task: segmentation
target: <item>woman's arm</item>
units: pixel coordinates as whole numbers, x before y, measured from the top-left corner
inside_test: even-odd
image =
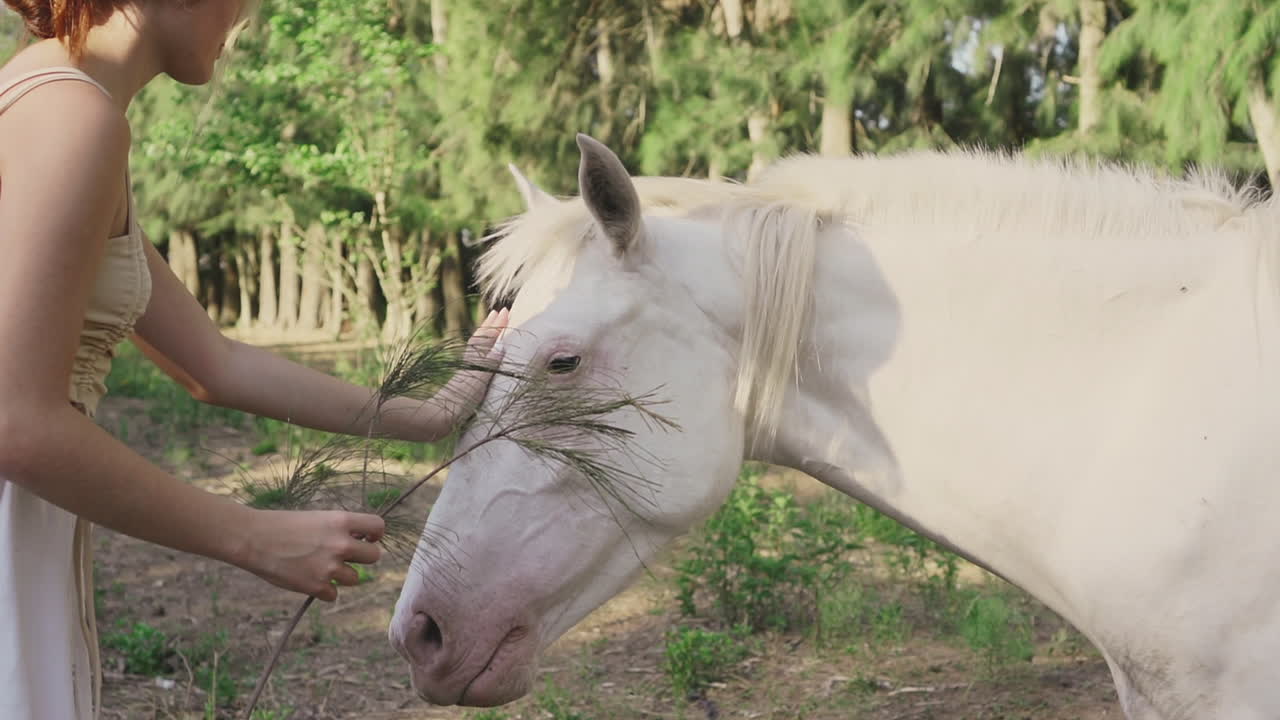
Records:
[[[375,392],[309,368],[262,349],[224,337],[154,248],[148,244],[147,253],[152,276],[152,299],[136,330],[140,348],[198,400],[327,432],[367,435]],[[423,442],[445,437],[472,412],[483,396],[489,380],[487,373],[461,372],[435,398],[425,401],[394,397],[384,405],[376,427],[380,436]],[[473,361],[495,360],[487,356],[507,320],[506,312],[492,313],[468,344]]]
[[[70,406],[68,393],[74,358],[89,298],[121,198],[130,137],[125,117],[106,97],[86,83],[53,83],[32,92],[0,118],[0,366],[0,476],[69,511],[117,531],[175,549],[197,553],[244,567],[283,587],[327,599],[337,596],[329,580],[354,585],[355,574],[343,561],[371,562],[381,555],[378,546],[355,539],[354,533],[375,541],[383,531],[382,520],[376,516],[336,512],[270,512],[251,509],[178,481],[118,442]]]

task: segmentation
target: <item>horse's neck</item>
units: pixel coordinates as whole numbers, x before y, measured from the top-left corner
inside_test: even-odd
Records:
[[[787,399],[777,441],[757,458],[800,470],[883,511],[1029,591],[1064,615],[1073,615],[1073,600],[1058,594],[1067,581],[1057,573],[1072,561],[1061,555],[1073,538],[1064,536],[1062,508],[1099,488],[1088,489],[1089,458],[1110,439],[1101,424],[1109,412],[1144,412],[1141,405],[1125,404],[1135,377],[1150,376],[1150,359],[1183,353],[1192,319],[1235,303],[1242,283],[1222,270],[1244,264],[1216,253],[1213,240],[1168,245],[1162,257],[1135,241],[1122,251],[1092,238],[1026,239],[1020,246],[1008,238],[934,239],[880,234],[872,243],[826,236],[818,254],[814,327],[802,354],[799,382]],[[1247,335],[1233,330],[1229,342]]]
[[[906,475],[900,454],[916,445],[899,433],[905,425],[918,425],[924,435],[949,436],[948,447],[936,447],[941,456],[963,457],[964,434],[930,426],[946,417],[911,389],[912,379],[894,366],[902,335],[904,309],[882,273],[882,266],[863,243],[827,235],[822,244],[816,270],[818,295],[811,338],[801,355],[800,380],[785,402],[778,438],[758,459],[801,470],[830,486],[872,506],[990,570],[1023,585],[1047,590],[1052,583],[1042,581],[1028,561],[1037,539],[1018,535],[1020,528],[991,516],[992,497],[986,492],[1003,492],[994,483],[978,489],[968,469]],[[1032,498],[1036,489],[1025,486],[1017,490]],[[905,467],[919,468],[918,457]],[[885,431],[899,432],[890,441]],[[985,452],[991,449],[975,447],[970,452]]]

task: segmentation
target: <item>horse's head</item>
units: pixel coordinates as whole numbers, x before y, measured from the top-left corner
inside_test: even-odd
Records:
[[[605,479],[606,483],[634,483],[634,487],[602,489],[569,464],[506,440],[488,442],[455,464],[433,511],[396,608],[389,638],[410,664],[415,688],[423,698],[442,704],[492,705],[513,701],[532,688],[537,655],[581,619],[620,590],[662,546],[713,511],[730,491],[742,459],[745,427],[735,408],[738,334],[730,319],[741,306],[740,273],[729,263],[718,218],[691,219],[684,213],[662,214],[656,206],[697,205],[692,199],[644,197],[611,150],[581,135],[580,199],[557,201],[520,178],[528,211],[511,225],[482,262],[481,276],[499,293],[518,287],[510,329],[502,340],[505,367],[541,374],[570,397],[612,387],[637,397],[655,390],[663,404],[653,409],[680,429],[662,427],[625,408],[609,416],[608,423],[632,431],[637,455],[616,447],[604,450],[603,462],[626,471]],[[492,384],[480,417],[459,440],[462,448],[491,434],[494,413],[520,413],[518,403],[503,411],[524,380],[500,375]],[[708,183],[671,181],[689,193],[711,197],[727,191]]]

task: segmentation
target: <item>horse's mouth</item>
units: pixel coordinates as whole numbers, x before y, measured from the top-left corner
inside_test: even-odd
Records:
[[[537,641],[536,633],[528,626],[517,626],[511,630],[498,642],[485,665],[464,687],[457,702],[458,706],[489,707],[509,703],[525,695],[532,687],[536,663]]]

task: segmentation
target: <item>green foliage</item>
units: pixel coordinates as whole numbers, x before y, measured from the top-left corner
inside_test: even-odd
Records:
[[[232,705],[239,695],[241,679],[223,660],[228,648],[228,636],[226,630],[201,635],[189,648],[183,648],[160,630],[144,622],[129,623],[122,619],[116,623],[117,630],[104,636],[102,642],[104,647],[118,652],[123,656],[125,672],[138,675],[155,676],[172,675],[187,666],[191,669],[193,682],[209,696],[205,715],[212,717],[214,708]],[[183,656],[185,663],[178,659],[179,654]]]
[[[682,698],[697,694],[710,683],[723,679],[731,667],[745,658],[749,652],[741,640],[746,629],[740,629],[730,633],[707,630],[700,628],[676,628],[666,632],[663,668],[677,697]]]
[[[124,656],[126,672],[139,675],[154,676],[164,675],[172,671],[172,662],[174,651],[167,636],[161,631],[143,622],[136,622],[132,626],[122,620],[117,623],[118,630],[104,636],[102,642],[105,647],[118,651]]]
[[[357,580],[360,585],[374,580],[376,576],[370,566],[361,564],[347,563],[357,572]]]
[[[217,708],[232,705],[240,694],[240,679],[225,661],[228,645],[228,634],[224,629],[214,633],[201,635],[186,654],[188,662],[192,668],[195,683],[206,693],[206,715],[213,718]]]
[[[990,669],[1014,662],[1026,662],[1032,659],[1034,651],[1030,621],[1025,614],[1002,596],[995,594],[975,594],[960,618],[959,631],[969,647],[981,654]]]
[[[844,125],[851,151],[879,153],[970,146],[1075,154],[1158,165],[1178,174],[1194,163],[1253,173],[1264,166],[1247,97],[1259,89],[1273,108],[1280,89],[1280,4],[1273,0],[1135,0],[1106,3],[1101,125],[1087,135],[1077,132],[1081,88],[1080,3],[1076,0],[1000,3],[989,0],[819,0],[749,3],[741,28],[730,28],[716,2],[608,3],[500,1],[485,3],[359,0],[265,0],[209,88],[189,88],[161,79],[147,86],[130,109],[137,145],[132,161],[142,219],[150,236],[162,245],[173,231],[195,234],[203,283],[221,283],[221,292],[200,294],[236,306],[235,284],[245,283],[246,314],[263,306],[257,277],[260,239],[279,250],[281,235],[316,226],[327,245],[323,265],[353,285],[363,260],[373,263],[375,289],[343,311],[400,332],[408,314],[434,325],[439,305],[452,306],[451,318],[465,317],[468,266],[476,251],[457,242],[462,231],[476,237],[521,206],[505,165],[512,162],[556,194],[575,191],[577,153],[573,133],[587,131],[615,147],[629,169],[648,174],[745,177],[759,163],[780,155],[817,151],[824,136]],[[17,44],[20,27],[12,13],[0,14],[0,54]]]
[[[838,641],[871,641],[877,644],[890,645],[900,644],[910,637],[911,628],[905,616],[902,604],[895,600],[886,600],[871,586],[862,584],[852,578],[822,589],[819,596],[817,619],[814,630],[817,641],[823,646],[832,646]]]
[[[552,720],[589,720],[586,716],[572,709],[572,701],[568,692],[558,687],[550,678],[546,683],[544,689],[537,694],[536,701],[539,708]]]
[[[399,498],[402,492],[401,488],[391,487],[385,487],[368,491],[366,494],[366,503],[368,507],[376,510],[385,507]]]
[[[754,629],[786,628],[812,610],[817,589],[842,570],[841,556],[858,545],[848,536],[854,526],[846,510],[836,504],[802,507],[789,492],[765,489],[759,484],[760,470],[748,467],[724,504],[707,522],[685,558],[677,564],[680,607],[686,615],[696,614],[699,596],[709,596],[715,617],[727,626],[744,625]]]

